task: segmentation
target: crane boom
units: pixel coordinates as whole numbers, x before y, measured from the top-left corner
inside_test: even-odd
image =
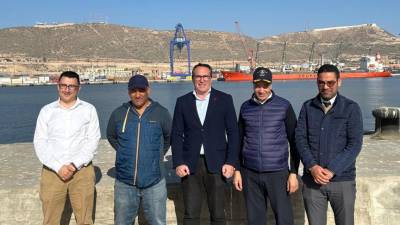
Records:
[[[237,21],[235,21],[235,22],[237,33],[244,49],[250,66],[250,69],[252,72],[255,66],[255,61],[253,55],[253,50],[249,48],[248,47],[245,39],[241,33],[240,28],[239,22]]]

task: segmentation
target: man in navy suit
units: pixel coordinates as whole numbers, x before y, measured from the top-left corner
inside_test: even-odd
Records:
[[[184,225],[200,225],[200,220],[201,206],[203,198],[202,194],[206,193],[206,197],[210,214],[211,225],[226,224],[224,208],[225,194],[225,179],[232,177],[238,159],[239,137],[237,123],[237,119],[234,107],[232,96],[223,92],[216,90],[211,87],[212,79],[212,68],[207,64],[198,63],[193,69],[192,74],[192,78],[195,90],[178,98],[176,103],[173,120],[173,124],[171,138],[173,161],[174,168],[176,168],[176,173],[181,179],[183,190],[183,195],[185,208],[184,219]]]

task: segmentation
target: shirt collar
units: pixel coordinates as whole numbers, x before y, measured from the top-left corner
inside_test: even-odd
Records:
[[[206,96],[204,100],[208,100],[210,96],[211,89],[211,87],[208,91]],[[194,92],[192,92],[196,99],[196,100],[200,100],[201,102],[201,100],[198,96],[195,90],[192,91]]]
[[[329,100],[328,100],[331,104],[332,105],[333,105],[336,99],[337,95],[334,96],[334,97]],[[324,101],[327,101],[325,100],[320,97],[321,104],[323,104]]]
[[[77,99],[75,103],[72,107],[68,108],[69,110],[76,109],[74,108],[78,107],[78,105],[82,104],[82,102],[77,96]],[[58,98],[57,102],[56,107],[64,109],[67,109],[61,105],[60,102],[60,98]]]
[[[265,103],[271,98],[272,98],[273,94],[272,90],[270,94],[264,101],[261,101],[257,99],[255,94],[253,94],[253,101],[254,101],[259,104],[261,104],[261,105]]]

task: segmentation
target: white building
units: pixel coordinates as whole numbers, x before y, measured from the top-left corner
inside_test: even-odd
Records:
[[[7,76],[1,76],[0,74],[0,85],[11,85],[11,78]]]

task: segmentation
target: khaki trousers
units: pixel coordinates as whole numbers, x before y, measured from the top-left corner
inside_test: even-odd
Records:
[[[67,194],[68,194],[75,217],[77,225],[93,225],[93,219],[92,217],[93,213],[94,198],[95,178],[94,167],[91,164],[86,167],[84,167],[74,174],[73,178],[65,182],[59,178],[59,176],[53,171],[45,167],[42,170],[40,189],[40,198],[42,202],[42,208],[44,217],[43,221],[43,225],[59,225],[64,208]]]

